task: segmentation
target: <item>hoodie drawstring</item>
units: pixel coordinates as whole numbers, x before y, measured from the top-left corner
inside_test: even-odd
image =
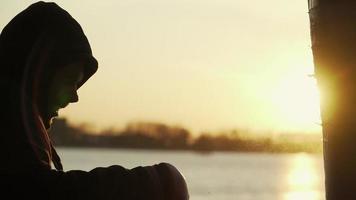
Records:
[[[55,168],[59,171],[63,171],[63,166],[61,162],[61,160],[59,156],[52,143],[52,141],[50,145],[51,147],[52,157],[52,161],[54,165]]]

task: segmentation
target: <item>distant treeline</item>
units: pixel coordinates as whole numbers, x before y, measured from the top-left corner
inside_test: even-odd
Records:
[[[147,123],[141,122],[128,124],[124,129],[119,131],[111,130],[107,130],[100,133],[92,133],[83,128],[70,125],[64,118],[55,119],[50,132],[50,136],[56,146],[85,147],[125,148],[150,149],[179,150],[189,150],[202,152],[223,151],[252,152],[294,153],[295,152],[320,153],[322,150],[321,140],[312,135],[298,135],[286,134],[273,137],[261,134],[259,137],[250,137],[249,134],[243,131],[233,130],[220,133],[203,133],[195,137],[186,129],[182,127],[170,126],[160,123]]]

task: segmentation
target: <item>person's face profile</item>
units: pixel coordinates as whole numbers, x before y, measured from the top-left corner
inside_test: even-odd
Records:
[[[79,62],[74,62],[76,63],[71,63],[62,67],[58,68],[51,79],[48,86],[48,90],[45,94],[43,98],[45,98],[46,105],[38,105],[39,107],[44,106],[41,116],[43,122],[46,129],[50,128],[52,121],[54,117],[58,116],[58,110],[65,107],[70,103],[78,102],[79,98],[77,92],[78,86],[83,78],[83,68],[84,68],[83,64]]]

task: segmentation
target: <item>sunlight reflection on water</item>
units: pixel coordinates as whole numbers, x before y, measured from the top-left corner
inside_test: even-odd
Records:
[[[283,200],[315,200],[324,199],[321,193],[316,191],[320,185],[320,181],[323,181],[317,178],[317,173],[318,175],[316,160],[310,156],[306,154],[297,154],[289,160],[288,173],[286,179],[286,183],[285,183],[288,187],[290,192],[288,192],[283,196]]]

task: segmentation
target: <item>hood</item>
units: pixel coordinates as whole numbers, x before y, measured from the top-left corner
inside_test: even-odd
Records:
[[[2,126],[0,154],[4,163],[0,163],[0,169],[34,168],[50,168],[50,163],[53,158],[53,149],[47,133],[38,115],[38,110],[35,103],[36,99],[41,87],[46,87],[46,80],[50,80],[54,72],[59,68],[76,61],[84,62],[84,77],[78,87],[82,86],[96,71],[98,64],[92,53],[88,40],[78,22],[70,16],[70,14],[54,3],[39,2],[33,4],[13,18],[3,29],[0,36],[0,90],[3,94],[0,103],[5,107],[2,112],[4,117],[1,121]],[[42,80],[40,84],[38,80]]]

